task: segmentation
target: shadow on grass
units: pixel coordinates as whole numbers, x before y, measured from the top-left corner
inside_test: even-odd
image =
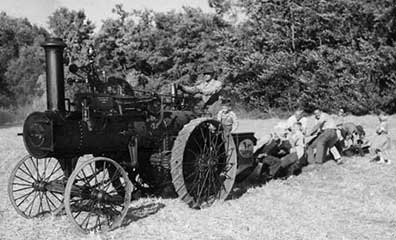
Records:
[[[254,170],[252,172],[245,180],[238,182],[235,183],[231,193],[229,195],[226,200],[238,199],[239,198],[248,191],[248,189],[259,187],[263,186],[271,180],[280,179],[284,180],[291,176],[291,175],[296,176],[300,175],[302,172],[302,168],[300,168],[293,170],[293,173],[290,173],[288,169],[284,169],[279,171],[276,178],[268,178],[267,175],[260,175],[260,174],[262,167],[264,167],[268,168],[268,166],[263,166],[262,164],[258,164]],[[303,166],[306,167],[306,165]]]
[[[235,182],[235,183],[231,192],[227,198],[226,200],[231,200],[240,198],[242,195],[246,193],[248,189],[258,187],[265,185],[267,181],[264,179],[260,178],[259,172],[261,171],[261,165],[259,164],[245,180],[239,182]]]
[[[148,203],[138,207],[130,207],[120,227],[124,227],[134,222],[139,220],[150,216],[157,213],[159,210],[165,207],[165,204],[161,203]]]

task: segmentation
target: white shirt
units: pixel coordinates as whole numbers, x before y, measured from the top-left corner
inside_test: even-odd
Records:
[[[291,129],[295,123],[300,122],[302,126],[302,130],[304,134],[305,132],[307,127],[307,123],[308,119],[305,117],[303,117],[299,120],[298,121],[295,115],[293,115],[289,117],[286,123],[287,127],[287,128]]]
[[[200,83],[195,87],[199,90],[198,91],[205,95],[211,95],[216,93],[222,89],[223,83],[220,81],[213,79],[209,81],[204,81],[201,83]]]
[[[238,125],[238,121],[236,115],[233,111],[229,111],[227,112],[223,110],[220,110],[217,115],[217,119],[225,126],[232,126],[232,131],[234,131],[237,129]]]
[[[304,155],[305,143],[305,139],[303,133],[300,131],[296,131],[298,132],[292,133],[289,137],[289,141],[292,147],[290,151],[291,152],[296,152],[297,155],[299,159]]]

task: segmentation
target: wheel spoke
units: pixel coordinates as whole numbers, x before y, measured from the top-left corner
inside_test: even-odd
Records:
[[[198,157],[200,155],[191,149],[186,147],[186,151],[187,151],[193,154],[196,160]]]
[[[12,185],[23,186],[27,186],[32,187],[32,184],[16,183],[14,182],[13,181]]]
[[[207,169],[207,171],[204,179],[202,183],[202,186],[200,192],[198,196],[198,200],[199,198],[201,201],[201,196],[205,187],[206,187],[206,183],[209,175],[210,169]]]
[[[94,227],[96,230],[96,227],[98,227],[100,231],[101,227],[100,222],[100,217],[98,214],[97,217],[96,222]]]
[[[34,181],[36,181],[36,180],[32,174],[27,172],[21,168],[17,169],[19,170],[25,174],[29,177]]]
[[[35,179],[34,176],[34,175],[27,166],[25,161],[24,160],[23,165],[26,169],[28,172],[31,177],[32,175],[33,180],[37,180],[39,179]],[[22,165],[19,169],[19,170],[23,170],[22,167]]]
[[[62,170],[60,165],[58,161],[57,160],[51,172],[44,180],[45,181],[49,181],[51,177],[52,176],[60,170]],[[58,167],[58,168],[55,167],[59,166]]]
[[[37,180],[41,180],[40,174],[39,173],[38,164],[38,160],[39,159],[35,158],[35,162],[32,157],[30,157],[31,161],[36,172]]]
[[[55,210],[57,207],[48,196],[46,191],[45,193],[44,191],[44,194],[46,198],[47,203],[50,211],[52,212],[51,205],[54,207]]]
[[[106,160],[103,165],[102,175],[103,173],[101,184],[102,182],[102,186],[101,190],[104,190],[104,185],[106,176],[106,172],[104,171],[107,171],[106,166]]]
[[[20,188],[12,191],[15,193],[16,192],[22,191],[28,189],[32,189],[32,187],[30,186],[28,187]]]
[[[206,187],[206,201],[208,201],[210,194],[211,185],[212,177],[212,171],[214,171],[210,168],[209,167],[208,176],[208,183]]]
[[[20,199],[24,197],[26,197],[18,204],[16,205],[19,207],[33,192],[35,192],[33,189],[32,191],[26,194],[15,199],[14,200],[15,202]]]
[[[75,218],[76,220],[77,218],[82,212],[83,211],[77,211],[76,213],[78,214],[72,216]]]
[[[33,209],[34,203],[37,198],[38,193],[36,191],[33,199],[26,209],[27,210],[30,205],[29,215],[30,217]]]
[[[84,228],[85,229],[87,229],[87,227],[89,223],[89,218],[91,214],[91,212],[88,212],[87,216],[85,218],[81,224],[81,226],[84,225],[85,221],[86,223],[86,224]]]
[[[43,206],[43,198],[42,194],[43,196],[42,192],[38,192],[40,202],[39,205],[38,213],[42,213],[40,212],[44,211]],[[41,210],[43,211],[40,211]]]
[[[89,176],[89,179],[87,176],[84,170],[85,169],[81,169],[81,173],[83,174],[84,178],[82,180],[87,184],[85,185],[90,185],[90,182],[94,176],[93,175],[93,174]],[[79,178],[78,181],[80,180]]]
[[[90,163],[89,166],[92,172],[92,175],[94,179],[95,185],[99,184],[98,183],[97,174],[95,166],[93,167],[92,168],[92,163]]]
[[[16,175],[15,174],[15,178],[16,178],[24,182],[31,184],[32,183],[28,181]]]
[[[62,200],[58,197],[54,194],[56,193],[50,191],[49,193],[53,195],[59,202],[62,202]]]
[[[43,177],[47,176],[45,175],[47,168],[47,158],[45,158],[44,161],[44,167],[42,175]]]
[[[206,153],[207,141],[207,140],[203,131],[203,127],[200,127],[200,131],[203,141],[204,141],[202,153]]]
[[[202,153],[203,151],[203,149],[201,145],[197,140],[195,135],[198,135],[196,134],[192,136],[191,137],[191,138],[196,146],[198,147],[200,152]]]
[[[190,174],[186,177],[184,178],[187,180],[191,178],[192,177],[197,175],[197,171],[194,171],[194,172]]]

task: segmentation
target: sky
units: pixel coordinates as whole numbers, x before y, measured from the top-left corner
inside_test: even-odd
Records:
[[[183,6],[200,7],[203,11],[212,12],[213,10],[209,8],[207,0],[0,0],[0,12],[3,11],[9,15],[15,17],[25,17],[29,19],[29,21],[40,26],[47,28],[48,17],[59,7],[66,7],[70,9],[77,10],[83,9],[90,20],[94,22],[97,27],[101,26],[101,20],[103,20],[114,16],[110,10],[117,4],[121,3],[126,11],[130,11],[132,9],[142,9],[147,8],[159,11],[180,10]]]

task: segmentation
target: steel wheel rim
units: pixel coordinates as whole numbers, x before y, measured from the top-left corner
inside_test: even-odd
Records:
[[[46,187],[49,183],[57,181],[62,184],[64,173],[57,159],[53,158],[46,158],[40,159],[27,155],[19,161],[11,173],[8,184],[8,194],[11,202],[18,214],[26,218],[32,218],[42,216],[46,214],[54,212],[63,206],[63,193],[53,191],[49,191]]]
[[[225,136],[221,125],[215,122],[203,122],[193,132],[189,138],[185,148],[183,167],[183,173],[187,190],[194,200],[193,207],[202,207],[213,204],[216,199],[221,199],[224,191],[228,191],[227,186],[228,180],[232,180],[231,171],[235,164],[231,161],[232,153],[228,155],[228,151],[230,142],[227,138],[232,136]]]
[[[128,178],[127,174],[118,163],[108,158],[102,157],[96,157],[82,164],[74,170],[67,183],[65,193],[65,207],[66,213],[74,225],[83,233],[96,232],[103,232],[108,231],[120,226],[124,217],[127,213],[131,199],[132,185]],[[116,179],[120,179],[120,185],[115,187],[113,185]],[[103,169],[96,169],[97,164],[103,164]],[[111,174],[109,168],[114,168],[114,173]]]
[[[230,156],[227,163],[229,167],[225,174],[229,177],[223,178],[224,187],[220,188],[220,192],[216,191],[212,186],[212,190],[207,190],[206,186],[203,189],[205,189],[210,193],[203,197],[199,197],[199,194],[194,194],[194,191],[189,174],[193,173],[191,169],[194,162],[198,154],[190,149],[189,149],[197,133],[202,134],[199,129],[203,126],[206,130],[211,129],[213,133],[222,133],[223,130],[220,122],[213,119],[203,118],[199,118],[193,120],[184,126],[184,128],[180,131],[172,149],[171,168],[172,182],[179,197],[191,207],[198,209],[209,206],[216,202],[224,200],[231,191],[235,180],[237,168],[237,159],[235,145],[231,136],[225,138],[219,137],[223,134],[217,136],[217,139],[228,140],[224,146],[228,146],[227,151],[227,155]],[[221,171],[214,171],[220,176]],[[203,185],[208,181],[202,179]],[[203,191],[201,185],[199,192]]]

